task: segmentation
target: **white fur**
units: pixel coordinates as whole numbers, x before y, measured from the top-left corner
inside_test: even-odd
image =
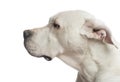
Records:
[[[25,43],[27,50],[32,54],[30,55],[37,56],[46,55],[51,57],[52,58],[57,57],[59,58],[67,64],[79,71],[78,76],[76,82],[120,82],[120,55],[119,48],[113,38],[111,33],[107,28],[104,23],[101,22],[93,16],[86,12],[82,11],[66,11],[68,12],[63,12],[56,15],[50,18],[49,24],[42,28],[38,28],[32,29],[31,30],[33,33],[32,37],[28,40]],[[56,28],[54,27],[54,23],[61,25],[60,26],[60,28]]]

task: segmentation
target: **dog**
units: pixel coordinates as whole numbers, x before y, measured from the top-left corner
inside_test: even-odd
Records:
[[[119,48],[120,48],[115,40],[112,35],[111,32],[105,24],[101,21],[92,15],[87,12],[79,10],[70,10],[72,11],[67,11],[61,12],[53,16],[49,19],[49,23],[45,26],[40,28],[29,29],[24,31],[23,33],[24,39],[24,43],[25,47],[29,53],[33,56],[38,57],[42,57],[49,61],[56,57],[60,58],[61,60],[72,67],[78,71],[78,73],[76,82],[120,82],[120,53]]]

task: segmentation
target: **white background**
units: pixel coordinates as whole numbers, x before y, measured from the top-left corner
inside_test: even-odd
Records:
[[[114,37],[119,41],[120,41],[120,4],[119,0],[1,0],[0,3],[0,82],[75,82],[77,71],[63,63],[63,62],[56,58],[49,62],[43,59],[35,58],[29,55],[26,51],[23,45],[23,36],[22,34],[24,29],[32,28],[36,27],[43,26],[48,22],[49,17],[61,11],[70,10],[84,10],[89,12],[96,16],[98,18],[105,22],[107,26],[111,29]]]

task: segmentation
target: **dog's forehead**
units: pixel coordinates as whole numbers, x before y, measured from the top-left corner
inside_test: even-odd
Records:
[[[53,22],[57,20],[58,21],[65,21],[63,22],[67,21],[65,22],[71,22],[69,23],[74,22],[81,22],[81,24],[87,19],[91,19],[89,18],[94,17],[88,13],[84,11],[76,10],[72,10],[74,11],[69,11],[61,12],[55,15],[50,18],[50,21]]]
[[[66,12],[61,12],[52,17],[52,19],[55,19],[53,20],[58,19],[67,19],[65,20],[78,17],[82,17],[81,13],[83,12],[78,11],[80,12],[76,11],[64,11]]]

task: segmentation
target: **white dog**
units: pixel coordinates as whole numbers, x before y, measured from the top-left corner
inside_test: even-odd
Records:
[[[59,58],[67,64],[79,71],[78,76],[76,82],[120,82],[120,54],[119,47],[116,43],[106,25],[105,25],[100,21],[93,16],[86,12],[76,10],[78,11],[69,11],[60,13],[50,18],[50,20],[48,24],[42,28],[37,28],[29,30],[25,30],[24,33],[24,44],[27,50],[32,56],[39,57],[44,57],[47,61],[51,60],[55,57]]]

